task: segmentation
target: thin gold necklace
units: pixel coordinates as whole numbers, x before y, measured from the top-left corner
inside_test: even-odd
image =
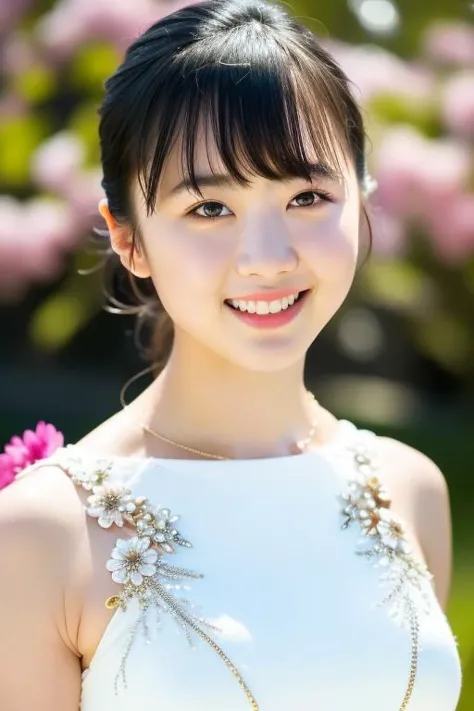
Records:
[[[152,429],[146,424],[142,424],[142,429],[158,439],[172,446],[190,453],[196,454],[200,456],[216,460],[229,460],[232,458],[206,452],[175,441],[168,438]],[[316,418],[312,424],[308,434],[306,438],[297,442],[296,445],[302,454],[313,440],[318,425],[318,421]],[[307,394],[316,405],[318,403],[313,394],[307,391]]]

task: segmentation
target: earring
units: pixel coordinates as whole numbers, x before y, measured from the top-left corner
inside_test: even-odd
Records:
[[[365,198],[371,197],[369,196],[374,193],[378,186],[377,181],[367,172],[366,172],[363,179],[361,187],[362,187],[362,193]]]

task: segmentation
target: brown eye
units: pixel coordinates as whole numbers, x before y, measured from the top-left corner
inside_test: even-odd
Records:
[[[297,200],[301,206],[308,206],[314,204],[315,200],[315,195],[317,199],[317,197],[314,191],[309,191],[311,192],[306,192],[301,194],[295,198],[296,202]]]
[[[297,207],[312,207],[317,205],[323,202],[332,202],[330,194],[323,191],[316,191],[306,191],[300,194],[294,198],[291,202],[298,201]]]
[[[214,201],[208,201],[201,204],[192,209],[188,214],[189,216],[198,218],[199,219],[206,219],[211,220],[220,217],[226,217],[227,215],[222,215],[221,212],[224,209],[228,209],[222,204],[218,202]],[[200,210],[204,212],[204,214],[201,214],[197,211]]]

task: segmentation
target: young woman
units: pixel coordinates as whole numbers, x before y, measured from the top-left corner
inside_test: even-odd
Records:
[[[104,711],[223,711],[348,711],[454,711],[460,694],[461,674],[457,645],[444,613],[450,583],[451,541],[449,497],[442,473],[426,456],[401,443],[375,435],[329,413],[305,390],[303,368],[308,347],[345,302],[368,237],[363,123],[343,73],[310,32],[279,7],[259,0],[213,0],[180,9],[152,26],[131,45],[120,68],[106,83],[100,126],[105,198],[98,207],[108,226],[112,248],[128,272],[155,285],[157,297],[147,303],[159,322],[158,306],[173,326],[172,348],[163,370],[140,396],[82,439],[27,469],[0,497],[2,584],[0,588],[0,699],[4,711]]]

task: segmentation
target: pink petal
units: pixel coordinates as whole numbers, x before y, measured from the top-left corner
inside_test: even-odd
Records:
[[[36,432],[41,441],[41,458],[47,457],[64,444],[64,438],[62,433],[60,432],[50,423],[41,422],[37,424]]]
[[[36,426],[35,431],[38,437],[43,438],[46,431],[46,423],[43,421],[39,421]]]
[[[29,447],[34,444],[36,444],[38,440],[37,436],[35,432],[29,429],[28,429],[24,431],[23,436],[23,441],[25,445],[25,446]]]
[[[13,445],[9,444],[5,445],[5,453],[12,457],[23,456],[28,455],[28,449],[21,442],[21,446],[17,445]]]
[[[12,446],[23,447],[24,445],[23,441],[20,437],[15,435],[11,439],[11,444]]]
[[[4,488],[13,482],[15,478],[15,474],[13,473],[0,473],[0,490]]]
[[[4,454],[0,454],[0,489],[4,488],[8,485],[14,480],[15,476],[15,471],[9,456]]]
[[[51,455],[57,449],[63,446],[64,442],[64,436],[51,424],[40,421],[36,426],[35,431],[29,430],[25,430],[22,438],[15,435],[11,439],[10,443],[5,446],[5,452],[10,458],[14,466],[17,471],[36,461]]]
[[[40,454],[41,450],[41,445],[36,433],[30,430],[26,430],[24,433],[23,438],[24,443],[30,453],[30,455],[34,461],[41,458]]]
[[[10,459],[14,467],[18,467],[23,468],[28,464],[32,462],[29,451],[25,448],[18,448],[10,447],[8,444],[5,448],[5,453]]]

